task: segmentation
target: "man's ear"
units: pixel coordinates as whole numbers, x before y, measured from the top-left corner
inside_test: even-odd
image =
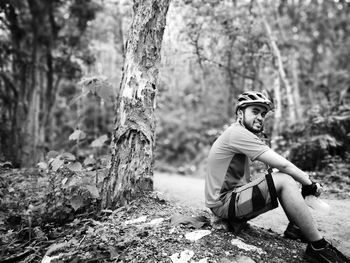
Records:
[[[238,119],[244,118],[243,117],[243,112],[240,108],[237,113],[237,115]]]

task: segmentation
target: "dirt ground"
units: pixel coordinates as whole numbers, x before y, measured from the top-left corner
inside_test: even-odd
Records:
[[[323,201],[329,204],[331,208],[329,212],[325,214],[321,211],[310,210],[320,230],[328,240],[332,241],[333,244],[348,256],[350,256],[350,199],[329,199],[325,192],[325,197],[321,196]],[[177,202],[182,205],[205,209],[204,200],[204,179],[200,178],[192,178],[174,174],[156,173],[154,177],[155,190],[163,193],[169,199]],[[270,229],[278,234],[282,235],[288,222],[287,218],[280,205],[279,207],[260,216],[251,221],[256,225],[266,229]]]
[[[212,224],[211,214],[204,206],[204,179],[165,174],[155,174],[155,192],[146,193],[127,204],[111,210],[100,210],[95,202],[82,209],[73,211],[74,206],[78,203],[74,196],[63,195],[62,189],[51,188],[55,185],[53,179],[57,178],[60,186],[63,180],[59,174],[46,174],[35,169],[23,170],[14,170],[0,171],[0,262],[19,262],[24,263],[41,262],[50,263],[63,262],[68,263],[131,262],[156,263],[160,262],[179,263],[226,263],[230,262],[281,263],[305,263],[304,256],[306,244],[281,237],[287,220],[278,209],[254,222],[247,228],[237,233],[222,228],[223,224]],[[327,200],[333,208],[328,218],[324,217],[324,221],[317,221],[321,229],[325,231],[335,245],[348,254],[349,219],[349,200]],[[53,193],[51,189],[58,190]],[[84,173],[84,178],[89,175]]]
[[[44,189],[49,190],[47,183],[48,174],[24,170],[8,170],[0,174],[0,262],[7,263],[11,262],[26,263],[38,262],[47,263],[97,263],[101,262],[156,263],[160,262],[179,263],[215,263],[244,262],[263,263],[267,262],[276,263],[298,263],[305,262],[303,258],[305,244],[286,239],[275,233],[252,225],[238,233],[234,233],[226,229],[220,228],[224,225],[211,223],[211,214],[204,210],[186,206],[182,206],[177,202],[170,202],[164,198],[164,195],[153,192],[146,193],[127,204],[111,210],[99,210],[90,205],[88,209],[72,213],[69,205],[63,203],[59,206],[53,206],[49,203],[48,209],[42,211],[34,209],[44,202]],[[65,200],[61,198],[57,201]]]

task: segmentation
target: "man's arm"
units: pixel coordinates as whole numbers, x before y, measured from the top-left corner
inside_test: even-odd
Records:
[[[307,174],[298,168],[293,164],[289,161],[274,151],[270,149],[259,156],[257,159],[258,160],[274,168],[276,168],[280,171],[285,173],[291,176],[297,181],[303,185],[308,185],[312,184],[312,182],[309,178],[308,174]]]

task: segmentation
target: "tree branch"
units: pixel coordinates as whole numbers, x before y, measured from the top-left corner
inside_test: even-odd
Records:
[[[229,66],[224,65],[221,63],[205,57],[202,55],[201,59],[210,63],[217,65],[217,66],[225,69],[236,74],[241,77],[249,79],[256,80],[254,77],[255,76],[246,75],[238,70],[239,69],[229,67]],[[262,81],[258,80],[257,80],[261,85],[262,83]]]

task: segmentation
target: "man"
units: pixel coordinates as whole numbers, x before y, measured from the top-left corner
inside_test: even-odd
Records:
[[[259,92],[250,91],[239,95],[236,109],[237,121],[224,131],[213,144],[208,157],[208,172],[206,177],[205,190],[206,205],[216,216],[226,219],[234,229],[260,214],[277,207],[279,200],[290,222],[284,235],[293,238],[303,238],[307,240],[308,244],[306,249],[305,256],[310,262],[350,262],[345,256],[324,239],[314,224],[313,219],[303,197],[310,195],[320,195],[320,186],[311,180],[307,174],[268,147],[258,136],[263,130],[266,114],[273,109],[273,104],[266,96]],[[251,161],[259,160],[270,167],[276,168],[279,172],[271,172],[255,180],[251,180],[249,166]],[[302,191],[300,192],[296,181],[302,184]]]

